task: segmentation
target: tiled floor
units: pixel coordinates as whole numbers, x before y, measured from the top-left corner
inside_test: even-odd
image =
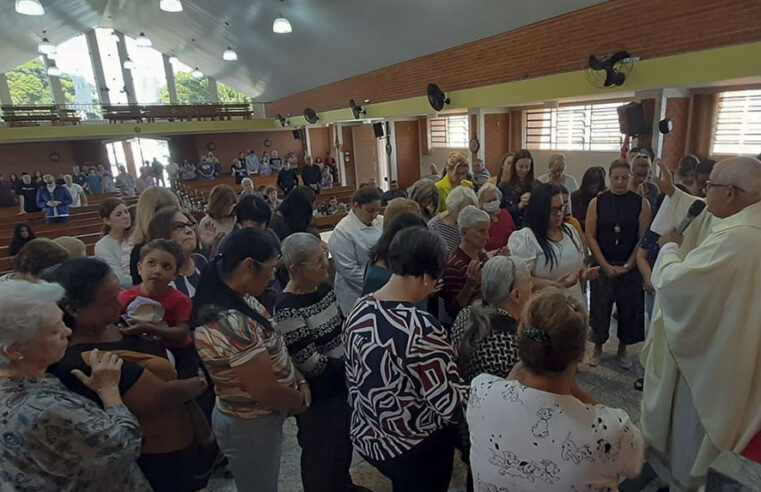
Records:
[[[601,364],[597,367],[583,366],[579,373],[579,383],[603,404],[624,409],[635,423],[640,420],[640,393],[633,388],[634,381],[642,374],[642,369],[637,361],[631,370],[625,370],[619,367],[614,358],[616,346],[610,341],[605,348],[605,355]],[[299,464],[300,450],[296,440],[296,427],[294,419],[287,419],[286,424],[280,475],[280,492],[301,492]],[[367,487],[376,492],[391,492],[390,482],[355,453],[352,469],[352,474],[355,483]],[[455,459],[455,467],[449,490],[455,492],[465,492],[465,484],[466,470],[458,455]],[[213,479],[209,489],[216,492],[234,492],[236,488],[232,480]],[[660,484],[657,480],[640,490],[654,492]],[[633,358],[640,349],[639,345],[630,347],[630,353]]]

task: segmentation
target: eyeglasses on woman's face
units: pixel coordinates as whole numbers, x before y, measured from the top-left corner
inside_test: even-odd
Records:
[[[173,232],[180,232],[184,231],[189,228],[191,230],[196,230],[196,224],[191,221],[186,222],[176,221],[171,224]]]

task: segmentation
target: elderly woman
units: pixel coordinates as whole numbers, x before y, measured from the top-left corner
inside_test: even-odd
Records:
[[[132,279],[129,272],[129,261],[132,245],[129,241],[129,234],[132,223],[126,204],[116,197],[108,197],[101,202],[98,212],[103,221],[103,235],[95,245],[94,256],[99,258],[106,262],[117,276],[121,288],[126,289],[132,287]]]
[[[433,292],[446,263],[446,249],[440,237],[424,228],[409,228],[400,232],[391,244],[387,261],[393,275],[386,285],[374,293],[360,299],[344,325],[349,403],[352,408],[351,436],[355,449],[371,464],[392,481],[394,492],[446,491],[451,477],[453,462],[454,434],[450,425],[461,421],[465,396],[463,385],[455,364],[455,355],[446,332],[436,317],[414,306]]]
[[[501,207],[507,210],[512,216],[517,227],[522,227],[523,212],[528,203],[532,189],[539,182],[534,179],[534,158],[528,150],[522,150],[514,155],[509,177],[508,181],[500,181],[498,187],[503,194]]]
[[[281,453],[282,428],[287,415],[304,412],[311,404],[309,385],[293,364],[288,354],[282,334],[276,330],[267,311],[256,299],[273,279],[280,257],[278,245],[271,235],[250,226],[233,232],[208,267],[204,269],[194,301],[191,324],[195,329],[195,342],[199,355],[209,371],[217,397],[212,419],[213,428],[220,447],[229,460],[238,490],[249,491],[277,492]]]
[[[475,205],[479,202],[477,196],[472,189],[460,186],[454,189],[447,198],[447,210],[438,214],[428,222],[429,228],[441,236],[445,242],[447,249],[447,254],[451,254],[461,242],[461,236],[457,226],[458,216],[461,210],[469,205]]]
[[[479,189],[478,194],[479,207],[490,215],[491,225],[489,232],[489,238],[484,249],[488,251],[493,251],[498,250],[507,245],[509,237],[517,229],[511,215],[505,210],[500,208],[502,197],[502,193],[494,184],[486,183]]]
[[[573,490],[618,490],[619,476],[634,477],[639,476],[644,460],[644,441],[639,430],[624,411],[599,405],[575,383],[575,374],[584,357],[587,334],[587,320],[585,310],[578,300],[556,289],[546,289],[532,298],[524,310],[518,330],[517,342],[520,361],[513,372],[514,380],[482,373],[472,381],[467,420],[470,430],[470,465],[479,490],[535,490],[563,492]]]
[[[169,284],[190,298],[194,296],[200,280],[200,273],[208,262],[207,258],[198,251],[198,242],[196,234],[196,223],[192,216],[174,207],[166,207],[158,212],[148,225],[148,240],[163,239],[175,242],[181,250],[184,257],[175,279]]]
[[[361,295],[365,269],[369,260],[369,251],[381,236],[383,228],[383,217],[379,217],[381,205],[381,194],[375,187],[367,186],[356,191],[352,199],[352,210],[337,224],[328,241],[328,247],[333,257],[336,272],[335,279],[335,288],[341,310],[347,317],[356,300]]]
[[[649,202],[628,188],[632,173],[631,166],[627,161],[621,159],[613,162],[609,167],[610,189],[591,200],[587,211],[586,232],[589,247],[599,266],[601,275],[591,284],[590,323],[595,348],[589,364],[598,365],[602,356],[602,346],[609,338],[611,314],[614,303],[618,311],[618,333],[619,343],[617,357],[619,365],[626,370],[632,366],[632,361],[626,357],[626,346],[644,340],[644,311],[643,280],[636,263],[637,247],[650,225],[651,212]]]
[[[462,152],[456,151],[450,153],[445,166],[446,173],[442,179],[435,183],[438,193],[438,199],[437,212],[443,212],[447,210],[446,200],[450,192],[458,186],[473,188],[473,184],[470,180],[465,179],[470,169],[467,158]]]
[[[33,284],[19,279],[0,284],[0,409],[4,439],[0,443],[0,476],[5,490],[70,491],[92,491],[111,490],[121,492],[152,490],[135,463],[140,453],[141,437],[138,421],[123,403],[118,390],[122,361],[114,354],[91,351],[84,357],[83,365],[88,366],[87,373],[77,370],[73,376],[97,397],[95,402],[68,390],[59,380],[46,374],[47,367],[58,362],[65,354],[71,330],[63,323],[61,311],[56,304],[64,295],[64,289],[58,285],[42,282]]]
[[[312,405],[304,412],[296,416],[299,443],[301,447],[301,475],[304,491],[348,492],[353,486],[349,470],[351,463],[352,447],[349,437],[350,410],[347,401],[342,333],[343,318],[338,307],[335,293],[328,280],[328,260],[320,239],[308,233],[297,233],[286,238],[282,245],[283,262],[289,270],[290,279],[275,307],[274,319],[297,369],[305,376],[312,393]]]
[[[125,335],[121,331],[127,327],[121,319],[118,279],[104,262],[90,258],[70,259],[45,275],[46,279],[61,284],[66,292],[58,305],[64,312],[64,321],[73,330],[64,357],[48,370],[57,377],[71,390],[94,401],[98,401],[97,395],[72,374],[73,370],[88,371],[84,359],[92,349],[114,351],[124,359],[118,391],[128,408],[138,419],[143,436],[141,455],[137,462],[155,491],[191,491],[198,487],[194,484],[192,455],[193,429],[185,403],[197,396],[206,388],[206,380],[195,377],[179,380],[165,349],[151,340]]]
[[[15,279],[16,280],[27,280],[32,282],[36,281],[44,270],[59,264],[70,258],[68,251],[48,238],[35,238],[27,243],[18,253],[13,259],[14,271],[0,277],[0,281]]]
[[[589,204],[593,198],[606,189],[605,168],[597,166],[586,170],[582,178],[581,187],[570,194],[570,207],[573,217],[579,221],[582,229],[585,229],[586,215]]]
[[[381,288],[387,283],[391,276],[391,272],[388,267],[388,254],[390,246],[397,234],[404,229],[411,227],[426,227],[425,221],[417,215],[410,213],[404,213],[389,221],[384,221],[384,228],[387,224],[391,224],[383,233],[376,244],[372,247],[369,253],[369,263],[365,273],[362,295],[369,294]],[[420,309],[426,309],[428,305],[427,299],[425,299],[416,305]]]
[[[421,179],[413,184],[408,190],[409,199],[417,202],[421,210],[421,216],[428,222],[435,216],[438,205],[438,191],[434,182],[428,179]]]
[[[532,281],[536,289],[551,287],[565,289],[567,294],[575,297],[579,302],[584,303],[580,281],[595,279],[600,267],[587,269],[584,263],[585,255],[582,241],[575,229],[564,221],[565,208],[561,188],[554,184],[540,184],[535,187],[524,215],[525,227],[512,235],[508,244],[511,254],[525,261],[532,276]]]
[[[459,246],[454,250],[449,258],[443,277],[443,285],[441,293],[447,313],[454,319],[461,309],[469,305],[472,301],[480,296],[481,266],[489,259],[484,248],[488,240],[491,221],[490,215],[472,205],[468,205],[460,213],[458,217],[458,226],[462,239]]]
[[[233,227],[235,223],[235,215],[234,211],[237,201],[237,197],[233,188],[228,185],[222,184],[214,187],[210,192],[209,197],[206,214],[199,223],[199,228],[203,230],[208,229],[212,229],[217,233],[227,234]]]
[[[564,186],[571,193],[579,189],[578,183],[573,176],[565,174],[564,172],[567,165],[567,160],[565,155],[561,153],[558,153],[551,156],[548,163],[548,170],[549,172],[539,176],[538,181],[545,183],[550,183]]]
[[[245,177],[240,181],[241,187],[241,191],[238,197],[239,200],[243,198],[244,196],[253,194],[255,193],[253,180],[249,177]]]

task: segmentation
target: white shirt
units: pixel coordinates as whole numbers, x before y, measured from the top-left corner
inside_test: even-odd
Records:
[[[73,183],[70,185],[63,185],[69,192],[72,198],[72,202],[70,207],[82,207],[81,200],[81,193],[84,193],[83,188],[79,184]]]
[[[362,293],[365,269],[369,259],[369,251],[376,243],[382,234],[383,224],[383,216],[378,216],[370,226],[364,224],[351,210],[335,227],[328,243],[328,248],[334,260],[335,273],[335,290],[339,305],[343,314],[347,316]]]
[[[604,490],[618,491],[619,473],[631,478],[640,474],[644,459],[644,441],[640,432],[623,410],[610,408],[600,405],[588,405],[569,395],[560,395],[529,388],[514,380],[510,381],[487,374],[481,374],[473,380],[466,414],[469,427],[471,444],[470,463],[476,492],[507,490],[511,492],[558,492]]]
[[[132,279],[129,270],[129,253],[133,247],[125,248],[127,244],[131,245],[130,241],[124,241],[121,244],[111,236],[105,234],[95,245],[94,252],[94,256],[103,260],[111,269],[117,277],[119,281],[120,289],[132,288]],[[124,261],[126,251],[126,262]]]
[[[564,182],[558,184],[562,184],[567,190],[569,194],[579,189],[578,183],[574,177],[568,174],[564,174]],[[539,182],[546,183],[550,182],[550,173],[545,173],[537,178]]]
[[[566,275],[579,273],[584,266],[581,241],[575,228],[568,226],[571,232],[571,236],[564,231],[562,242],[551,242],[557,261],[552,268],[545,262],[546,258],[532,230],[527,227],[514,232],[508,240],[508,247],[512,256],[519,258],[526,263],[532,276],[535,277],[554,281]],[[565,289],[566,293],[576,298],[584,304],[584,299],[580,283],[577,282],[574,286]]]

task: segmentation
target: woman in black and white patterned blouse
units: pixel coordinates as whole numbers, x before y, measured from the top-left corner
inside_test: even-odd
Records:
[[[350,405],[352,409],[351,432],[353,444],[359,453],[392,481],[394,492],[446,492],[451,477],[455,436],[451,424],[462,421],[466,390],[457,370],[455,355],[447,333],[434,316],[416,308],[415,304],[432,293],[446,265],[446,252],[443,240],[435,233],[423,228],[413,227],[401,231],[392,242],[386,261],[393,275],[386,285],[374,293],[358,300],[345,323],[346,369]]]

